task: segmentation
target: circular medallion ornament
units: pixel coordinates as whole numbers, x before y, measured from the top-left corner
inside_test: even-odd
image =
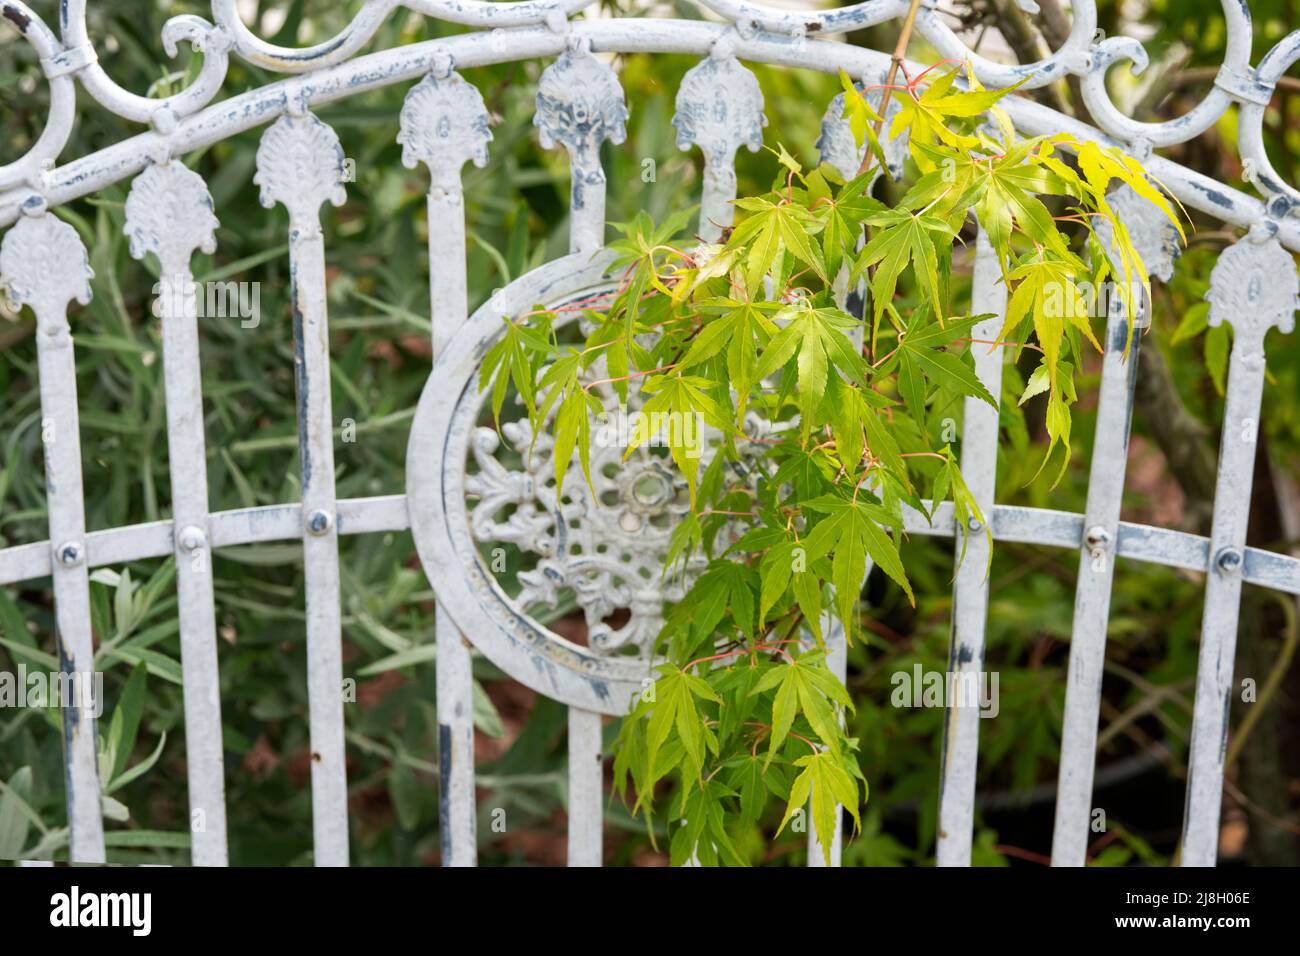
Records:
[[[439,599],[463,634],[502,670],[538,692],[570,705],[612,715],[626,714],[630,700],[653,680],[651,650],[663,622],[664,602],[681,598],[685,583],[664,578],[663,565],[673,527],[690,508],[684,481],[658,449],[643,445],[627,457],[621,419],[628,414],[609,385],[593,385],[606,410],[593,426],[590,487],[575,458],[558,497],[554,478],[553,439],[547,429],[535,437],[523,407],[506,402],[499,431],[493,426],[480,380],[481,360],[504,331],[503,317],[513,320],[541,304],[564,317],[566,304],[589,304],[612,289],[609,254],[583,252],[549,263],[499,291],[471,317],[436,363],[418,405],[407,452],[407,495],[413,533],[421,563]],[[587,623],[587,645],[563,637],[537,620],[556,616],[567,607],[580,609]],[[602,374],[593,366],[592,382]]]

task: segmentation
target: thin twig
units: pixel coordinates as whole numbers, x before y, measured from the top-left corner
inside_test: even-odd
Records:
[[[881,91],[881,99],[875,129],[875,137],[879,140],[897,74],[904,60],[920,5],[920,0],[911,0],[910,5],[891,59],[891,64],[886,81]],[[868,172],[874,160],[874,152],[868,149],[859,170],[859,176]]]

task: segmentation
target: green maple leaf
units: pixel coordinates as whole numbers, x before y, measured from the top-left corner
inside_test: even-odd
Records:
[[[855,255],[857,243],[862,234],[862,223],[867,217],[884,211],[887,207],[865,193],[873,173],[869,173],[865,176],[857,177],[846,184],[834,195],[817,196],[817,203],[811,210],[815,220],[821,224],[822,251],[826,274],[833,278],[837,276],[845,259]]]
[[[844,118],[848,119],[858,150],[862,149],[865,143],[875,159],[878,171],[888,168],[888,162],[875,130],[875,125],[881,121],[880,115],[867,101],[865,96],[844,71],[840,70],[839,76],[844,94]]]
[[[716,866],[720,861],[735,866],[747,865],[735,848],[725,826],[724,801],[735,796],[735,792],[715,778],[705,782],[703,786],[686,791],[682,809],[682,826],[673,834],[670,849],[672,865],[683,865],[693,857],[702,866]]]
[[[784,828],[797,809],[808,806],[810,801],[815,834],[824,854],[829,857],[839,805],[848,809],[855,822],[855,832],[861,828],[858,788],[851,775],[844,768],[840,757],[828,750],[798,758],[794,765],[804,768],[792,785],[790,798],[778,832]]]
[[[782,535],[783,541],[770,547],[760,563],[760,582],[759,627],[763,627],[766,621],[767,612],[777,603],[787,590],[793,570],[794,562],[794,549],[799,545],[783,529],[775,529]]]
[[[980,145],[978,137],[961,133],[952,128],[947,120],[978,117],[989,110],[1008,93],[1019,87],[1020,83],[1002,90],[953,91],[952,87],[961,68],[957,67],[941,75],[919,96],[900,96],[901,108],[891,124],[890,138],[899,136],[904,130],[908,131],[913,156],[923,173],[930,171],[929,160],[915,147],[940,141],[948,146],[968,151]]]
[[[931,501],[936,505],[950,495],[954,505],[954,524],[962,536],[962,548],[958,560],[959,564],[964,563],[972,519],[982,527],[990,545],[993,541],[989,522],[966,483],[950,447],[946,445],[942,452],[947,460],[936,474]],[[992,552],[990,548],[985,574],[991,566]]]
[[[783,199],[754,198],[736,200],[735,205],[751,213],[733,230],[728,246],[744,248],[746,284],[751,292],[759,291],[764,276],[771,272],[778,256],[783,249],[808,266],[824,281],[828,281],[823,260],[808,231],[808,226],[815,224],[812,215],[802,206]]]
[[[860,499],[856,500],[831,494],[804,503],[804,507],[826,515],[805,538],[809,560],[813,561],[833,551],[831,579],[836,591],[837,610],[848,634],[852,633],[853,607],[860,593],[868,556],[891,578],[902,587],[914,606],[915,599],[895,543],[881,527],[893,525],[892,517],[880,505]]]
[[[790,585],[795,599],[804,617],[804,621],[820,647],[824,642],[821,626],[822,604],[822,580],[813,570],[793,571]]]
[[[1186,236],[1179,220],[1164,193],[1151,182],[1140,162],[1112,147],[1104,147],[1092,141],[1084,141],[1077,149],[1078,164],[1100,207],[1105,203],[1105,195],[1111,181],[1118,178],[1135,192],[1161,210],[1175,226],[1181,238],[1186,242]]]
[[[1186,236],[1181,223],[1164,192],[1153,183],[1138,161],[1112,147],[1103,147],[1091,141],[1086,141],[1077,147],[1077,160],[1084,177],[1086,187],[1097,209],[1109,222],[1119,270],[1123,273],[1123,281],[1117,284],[1128,311],[1129,325],[1125,350],[1126,354],[1131,342],[1135,324],[1137,304],[1129,294],[1129,289],[1136,278],[1146,296],[1150,297],[1150,282],[1143,260],[1133,243],[1127,227],[1111,208],[1105,196],[1112,181],[1119,180],[1166,215],[1185,244]]]
[[[555,442],[553,456],[557,499],[562,492],[563,483],[576,448],[589,485],[591,484],[589,463],[590,443],[590,416],[602,410],[599,401],[582,387],[579,377],[582,370],[583,354],[571,347],[565,353],[558,355],[542,376],[538,389],[546,395],[532,417],[534,446],[551,411],[555,409],[554,434]]]
[[[685,757],[684,771],[689,779],[698,779],[704,763],[704,751],[711,733],[699,712],[695,698],[721,703],[721,699],[706,681],[671,664],[660,666],[661,677],[655,682],[653,706],[649,710],[646,728],[646,764],[653,769],[650,789],[661,774],[655,774],[656,759],[672,732],[681,743]]]
[[[608,321],[621,321],[625,353],[630,352],[637,321],[644,309],[643,301],[651,288],[670,299],[672,293],[660,277],[660,255],[665,252],[678,254],[671,240],[683,233],[692,217],[695,206],[676,211],[657,226],[644,210],[632,222],[610,224],[625,237],[611,242],[608,248],[616,254],[611,267],[623,270],[624,279],[622,291],[608,311]],[[626,399],[626,384],[619,388],[621,398]],[[627,361],[621,363],[626,371]]]
[[[484,356],[480,369],[479,388],[483,391],[492,380],[492,409],[496,427],[500,429],[500,415],[509,383],[513,381],[517,392],[531,415],[536,413],[535,394],[536,358],[550,354],[552,347],[549,337],[549,321],[544,321],[538,329],[523,323],[515,323],[504,317],[505,332],[502,337]]]
[[[982,194],[974,206],[980,223],[985,230],[990,242],[1003,261],[1010,256],[1012,225],[1037,243],[1060,255],[1068,255],[1068,248],[1048,209],[1031,191],[1030,187],[1022,184],[1024,177],[1038,175],[1031,167],[1009,167],[996,163],[992,170],[985,173],[982,183]]]
[[[1102,351],[1088,321],[1087,309],[1075,285],[1075,275],[1085,271],[1082,263],[1074,256],[1064,259],[1052,258],[1040,252],[1038,257],[1025,262],[1010,272],[1009,277],[1018,283],[1008,302],[1006,317],[998,338],[1003,341],[1027,317],[1031,317],[1037,340],[1042,350],[1051,388],[1056,389],[1058,366],[1067,323],[1081,331],[1098,352]]]
[[[835,441],[836,454],[847,475],[856,475],[865,450],[864,418],[875,418],[876,412],[867,406],[860,390],[845,383],[833,376],[828,382],[821,407],[825,418],[829,419]]]
[[[895,358],[900,370],[900,390],[909,408],[919,421],[924,421],[924,375],[933,381],[982,400],[997,408],[997,402],[963,358],[956,353],[945,351],[943,347],[968,336],[974,325],[988,316],[972,316],[943,325],[927,324],[925,310],[916,310],[910,318],[908,326],[900,340]]]
[[[734,299],[713,298],[699,304],[700,312],[705,317],[700,331],[679,363],[681,368],[686,369],[703,363],[725,350],[730,385],[736,396],[736,421],[738,426],[743,421],[751,389],[762,377],[758,372],[758,347],[780,331],[770,316],[781,309],[779,303],[738,301]]]
[[[729,784],[739,793],[740,803],[740,819],[745,822],[753,823],[757,822],[769,798],[769,791],[764,782],[764,764],[757,756],[746,753],[733,762],[733,769],[728,778]]]
[[[561,495],[563,482],[576,447],[584,475],[591,488],[590,457],[590,424],[592,415],[603,409],[598,400],[580,387],[569,392],[561,403],[556,414],[554,432],[554,459],[557,501]]]
[[[843,685],[825,668],[824,653],[817,651],[769,669],[754,687],[752,693],[757,695],[776,688],[776,693],[773,701],[771,733],[766,763],[770,763],[785,741],[798,714],[802,713],[827,749],[837,755],[841,752],[840,741],[843,735],[834,703],[852,708],[851,700]]]
[[[755,377],[760,380],[776,371],[797,354],[798,396],[803,432],[806,437],[827,386],[828,367],[832,364],[852,380],[866,385],[867,365],[846,333],[860,325],[857,319],[833,307],[815,307],[805,300],[778,313],[777,319],[788,318],[789,324],[774,336],[760,358]]]
[[[868,216],[866,221],[880,228],[857,257],[849,281],[854,281],[874,266],[875,270],[870,282],[873,302],[873,322],[877,325],[887,305],[892,302],[899,276],[910,263],[929,297],[935,315],[943,322],[943,312],[939,286],[939,255],[935,244],[940,241],[950,243],[954,233],[948,222],[936,216],[904,210],[885,210]]]
[[[698,473],[703,450],[703,430],[693,425],[699,418],[725,432],[732,429],[730,417],[707,392],[714,384],[703,377],[678,374],[649,376],[642,385],[642,392],[650,395],[641,408],[641,412],[652,425],[658,415],[665,413],[672,417],[660,417],[661,427],[639,430],[631,436],[624,460],[639,446],[668,428],[666,438],[671,456],[688,483],[692,504],[695,500]]]

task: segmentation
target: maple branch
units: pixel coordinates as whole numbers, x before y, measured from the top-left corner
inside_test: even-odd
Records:
[[[881,92],[881,100],[874,131],[878,141],[882,130],[893,87],[899,70],[903,63],[920,5],[920,0],[911,0],[907,15],[903,22],[898,40],[891,58],[891,65]],[[869,171],[874,161],[874,152],[868,148],[858,172],[859,177]]]
[[[636,371],[628,373],[627,375],[595,380],[582,387],[585,392],[598,385],[614,383],[621,381],[626,381],[636,377],[649,375],[670,370],[677,367],[677,363],[670,364],[643,371]]]
[[[801,741],[808,745],[814,753],[820,753],[819,748],[808,738],[793,731],[788,731],[787,736]],[[757,727],[770,733],[772,729],[771,725],[758,721],[746,721],[744,725]],[[751,752],[756,752],[756,749]]]

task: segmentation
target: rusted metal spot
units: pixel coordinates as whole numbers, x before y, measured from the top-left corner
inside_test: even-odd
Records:
[[[3,16],[7,19],[14,23],[19,31],[25,34],[31,21],[31,18],[12,5],[6,4],[3,11]]]

